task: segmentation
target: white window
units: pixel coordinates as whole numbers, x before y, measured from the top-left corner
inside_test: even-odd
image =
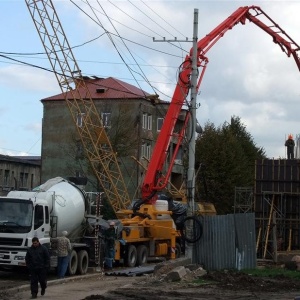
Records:
[[[111,113],[101,113],[102,123],[103,121],[103,126],[106,128],[110,128],[111,126]]]
[[[141,157],[146,157],[146,145],[144,142],[141,146]]]
[[[165,118],[157,118],[157,131],[160,131],[162,127],[164,119]]]
[[[147,114],[145,113],[143,113],[142,127],[143,129],[147,129]]]
[[[147,128],[148,130],[152,130],[152,115],[148,115],[147,122],[148,120],[147,124]]]
[[[85,116],[85,113],[79,113],[78,112],[77,117],[76,123],[78,127],[82,127],[83,125],[83,120]]]
[[[146,149],[146,155],[145,155],[147,158],[148,159],[152,158],[151,157],[151,144],[147,144]]]

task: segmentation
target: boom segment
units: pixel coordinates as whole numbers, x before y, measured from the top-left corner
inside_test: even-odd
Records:
[[[186,56],[184,61],[181,66],[176,87],[167,113],[162,127],[153,151],[144,180],[142,187],[142,200],[146,203],[155,203],[157,198],[156,192],[164,189],[168,182],[177,152],[188,124],[187,120],[190,116],[188,113],[183,127],[179,133],[174,132],[175,125],[179,117],[180,112],[185,102],[191,87],[192,61],[193,48],[191,48],[190,53]],[[245,26],[247,20],[255,24],[267,33],[273,38],[273,42],[277,44],[288,57],[292,55],[300,72],[299,45],[258,6],[247,6],[239,8],[219,25],[197,43],[197,66],[202,69],[196,86],[198,91],[204,75],[208,61],[206,54],[227,31],[232,29],[236,25],[240,23]],[[163,168],[165,164],[168,153],[170,142],[172,138],[178,139],[177,147],[170,160],[171,161],[168,169],[166,175],[162,174]],[[263,17],[271,24],[267,25],[259,19]]]

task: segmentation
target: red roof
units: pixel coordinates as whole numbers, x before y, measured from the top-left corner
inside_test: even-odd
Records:
[[[120,80],[110,77],[105,79],[103,78],[87,78],[85,82],[90,92],[92,99],[129,99],[143,98],[150,94],[132,85]],[[42,99],[42,101],[55,100],[60,100],[65,99],[65,95],[66,94],[62,93],[57,95]],[[82,88],[78,88],[80,89],[76,89],[81,95],[85,95],[85,94]],[[73,95],[69,91],[67,94],[67,98],[72,99]]]

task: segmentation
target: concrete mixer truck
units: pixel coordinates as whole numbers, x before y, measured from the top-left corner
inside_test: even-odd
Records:
[[[51,248],[51,238],[58,236],[65,230],[68,231],[72,246],[72,251],[70,255],[69,271],[70,275],[77,273],[82,274],[86,273],[89,265],[93,263],[97,264],[99,257],[99,240],[95,234],[95,226],[92,226],[93,222],[98,222],[98,214],[93,212],[93,205],[96,204],[96,193],[87,193],[71,182],[59,177],[49,180],[32,191],[10,191],[6,197],[0,197],[0,269],[10,269],[25,266],[25,256],[28,246],[31,246],[31,241],[34,236],[38,237],[41,243],[48,247],[51,255],[51,267],[56,267],[57,263],[56,251]]]

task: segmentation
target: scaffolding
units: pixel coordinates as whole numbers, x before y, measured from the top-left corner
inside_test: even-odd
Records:
[[[271,259],[276,262],[290,255],[300,254],[300,201],[299,160],[261,160],[256,163],[256,174],[254,198],[254,209],[256,221],[256,230],[257,242],[256,247],[257,253],[257,257],[263,259]]]
[[[248,213],[253,212],[254,205],[253,188],[254,187],[235,187],[234,209],[234,213]]]

